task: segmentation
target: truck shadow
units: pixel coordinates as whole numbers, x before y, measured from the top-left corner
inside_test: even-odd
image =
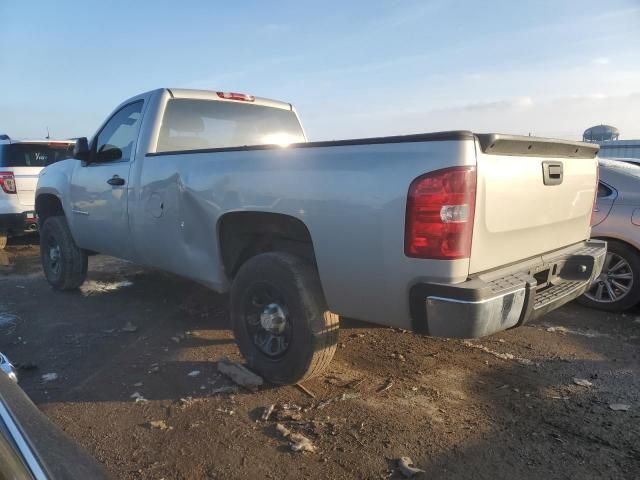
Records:
[[[476,350],[469,354],[476,360],[490,363],[468,374],[459,387],[473,408],[456,411],[452,404],[444,417],[455,438],[450,448],[442,449],[429,444],[428,451],[416,452],[415,462],[425,471],[424,478],[508,478],[529,479],[552,478],[634,478],[640,469],[638,406],[640,399],[639,326],[631,320],[633,311],[626,318],[570,305],[533,325],[548,343],[548,351],[533,360],[535,365],[523,365],[518,362],[518,352],[526,356],[526,351],[509,343],[496,345],[495,336],[472,341],[476,344],[491,345],[492,350],[516,350],[515,361],[495,360],[484,351]],[[610,405],[628,405],[630,411],[614,411]],[[576,380],[587,380],[591,385],[587,387],[576,384]],[[441,427],[435,426],[431,432],[437,438]]]

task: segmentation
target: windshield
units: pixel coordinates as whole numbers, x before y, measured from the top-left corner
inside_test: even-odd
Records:
[[[182,99],[172,99],[167,103],[157,146],[157,152],[197,149],[218,148],[270,144],[286,145],[291,143],[304,142],[305,138],[296,114],[290,110],[251,104],[210,100]]]
[[[0,145],[0,167],[44,167],[56,162],[72,157],[73,144],[63,143],[13,143],[15,144]]]

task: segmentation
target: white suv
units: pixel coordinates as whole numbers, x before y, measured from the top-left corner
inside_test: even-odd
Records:
[[[74,141],[54,141],[50,140],[34,141],[12,141],[5,135],[0,135],[0,249],[5,248],[8,236],[14,236],[37,230],[37,221],[34,210],[35,196],[35,191],[40,171],[46,166],[72,156]]]

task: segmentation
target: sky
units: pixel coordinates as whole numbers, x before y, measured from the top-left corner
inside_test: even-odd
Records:
[[[619,127],[622,139],[640,138],[640,0],[532,0],[525,2],[508,0],[460,1],[454,0],[250,1],[182,0],[130,1],[0,0],[0,132],[15,138],[42,138],[49,128],[52,138],[91,136],[114,107],[127,98],[158,87],[192,88],[242,92],[294,103],[310,140],[338,139],[460,129],[577,139],[588,126],[603,123]]]

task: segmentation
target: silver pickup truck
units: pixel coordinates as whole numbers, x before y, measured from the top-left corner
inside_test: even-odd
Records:
[[[57,290],[75,289],[85,281],[88,255],[98,252],[165,270],[195,280],[219,292],[230,292],[231,320],[236,340],[249,365],[273,383],[293,383],[318,374],[329,364],[337,344],[339,315],[437,336],[477,337],[520,325],[581,295],[600,271],[607,244],[588,240],[597,180],[597,146],[583,143],[462,131],[308,143],[293,105],[243,94],[163,88],[139,95],[120,104],[91,140],[78,139],[73,158],[47,167],[40,176],[36,194],[36,209],[41,228],[42,263],[47,280]]]

